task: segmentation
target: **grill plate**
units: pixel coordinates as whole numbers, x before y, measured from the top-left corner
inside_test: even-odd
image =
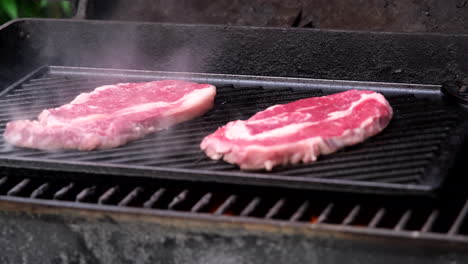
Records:
[[[104,176],[117,175],[183,179],[195,181],[212,181],[260,185],[285,186],[298,188],[349,191],[383,192],[395,194],[420,194],[432,191],[440,186],[464,140],[463,129],[467,127],[463,119],[463,113],[454,105],[445,103],[437,86],[336,81],[284,78],[197,74],[61,67],[49,66],[35,71],[0,93],[0,133],[4,133],[5,123],[15,119],[34,119],[43,109],[57,107],[69,102],[80,93],[92,91],[95,87],[106,84],[164,79],[181,79],[214,84],[218,87],[215,107],[204,116],[176,126],[166,131],[156,133],[118,148],[85,152],[72,151],[50,152],[13,147],[0,140],[0,166],[18,169],[33,169],[41,173],[54,171],[95,174]],[[321,156],[316,163],[276,169],[272,172],[242,172],[236,166],[207,158],[199,149],[199,144],[204,137],[229,121],[248,118],[255,113],[275,104],[286,103],[303,98],[324,95],[350,89],[368,89],[383,92],[394,109],[394,117],[388,128],[378,135],[363,143],[327,156]],[[76,173],[66,177],[76,177]]]

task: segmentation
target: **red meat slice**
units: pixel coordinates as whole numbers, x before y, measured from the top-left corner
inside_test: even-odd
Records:
[[[47,150],[62,149],[90,150],[117,147],[153,132],[165,129],[175,124],[200,116],[212,108],[216,90],[214,86],[207,84],[199,84],[174,80],[167,80],[142,83],[124,83],[102,86],[89,93],[83,93],[79,95],[70,103],[57,108],[44,110],[40,114],[37,121],[23,120],[8,122],[4,136],[6,141],[17,146]]]
[[[282,105],[274,105],[254,115],[246,121],[239,120],[230,122],[213,133],[204,138],[200,146],[210,158],[217,160],[222,158],[229,163],[238,164],[241,169],[249,170],[262,169],[270,170],[274,167],[280,165],[315,162],[319,155],[332,153],[341,148],[359,143],[383,130],[391,120],[393,112],[391,107],[383,95],[371,91],[359,90],[351,90],[344,92],[321,97],[308,98]]]

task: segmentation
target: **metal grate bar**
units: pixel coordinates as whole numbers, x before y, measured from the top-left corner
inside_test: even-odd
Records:
[[[384,208],[380,208],[376,213],[370,222],[368,226],[368,227],[372,228],[376,228],[377,226],[380,222],[384,216],[386,212],[386,209]]]
[[[423,226],[421,230],[421,232],[430,232],[432,229],[435,221],[439,215],[439,210],[435,209],[434,209],[429,216]]]
[[[250,88],[246,87],[238,88],[229,90],[225,89],[225,93],[221,94],[217,99],[222,100],[231,100],[237,102],[241,102],[243,103],[249,100],[254,100],[262,102],[262,101],[267,100],[276,99],[280,100],[279,96],[284,95],[290,96],[292,89],[268,89],[269,93],[266,95],[264,94],[264,90],[257,90],[257,92],[252,92]],[[322,93],[321,91],[309,92],[299,92],[299,91],[294,94],[298,97],[302,96],[317,95],[321,95]],[[259,99],[259,95],[263,96]]]
[[[166,190],[164,188],[160,188],[155,192],[154,193],[150,198],[150,199],[146,201],[143,205],[144,208],[152,208],[165,192]]]
[[[47,86],[35,88],[36,89],[40,88],[44,88],[43,92],[34,94],[28,93],[9,94],[3,98],[1,108],[9,107],[17,105],[24,105],[28,102],[36,102],[31,106],[35,108],[27,108],[30,109],[36,109],[39,107],[47,107],[47,104],[50,104],[51,102],[60,103],[64,101],[70,101],[80,94],[80,92],[86,91],[88,92],[93,90],[93,86],[89,85],[76,85],[73,87],[71,87],[67,90],[48,90],[56,88]],[[60,99],[52,101],[50,99],[51,96],[60,96]]]
[[[13,196],[18,195],[29,183],[30,185],[31,180],[27,178],[28,179],[25,179],[20,182],[15,186],[7,192],[8,197],[9,196]]]
[[[405,114],[401,113],[405,118],[418,118],[418,120],[423,120],[427,118],[439,118],[441,119],[450,118],[450,114],[445,111],[441,109],[437,110],[421,111],[415,111],[404,113]]]
[[[42,184],[31,193],[30,198],[37,199],[35,198],[39,198],[45,194],[50,190],[50,183],[47,182]]]
[[[448,230],[448,234],[453,235],[457,234],[459,231],[460,227],[467,216],[468,214],[468,200],[466,200],[462,209],[459,213],[449,231]]]
[[[343,225],[347,225],[351,224],[359,213],[361,209],[361,206],[359,205],[357,205],[353,207],[353,208],[347,216],[343,219],[342,223]]]
[[[249,216],[256,208],[260,202],[262,200],[258,197],[254,197],[245,208],[241,211],[240,216]]]
[[[49,89],[55,89],[55,91],[59,91],[59,95],[64,98],[74,98],[81,92],[85,89],[88,90],[93,90],[88,87],[96,86],[100,86],[103,82],[96,82],[94,83],[83,83],[75,85],[64,85],[59,86],[43,85],[36,87],[34,87],[29,90],[24,89],[20,89],[16,91],[5,96],[4,100],[8,100],[8,103],[20,103],[26,100],[30,100],[35,101],[39,100],[39,102],[46,101],[45,99],[52,94],[57,93]]]
[[[415,163],[419,165],[424,165],[431,156],[423,154],[422,156],[412,158],[406,157],[400,157],[392,159],[399,164],[382,164],[382,160],[380,159],[376,161],[374,160],[360,160],[362,161],[355,160],[353,164],[341,163],[332,164],[325,166],[321,166],[320,161],[314,166],[307,169],[307,172],[312,173],[320,173],[321,177],[338,177],[342,175],[349,175],[360,174],[362,171],[362,166],[368,166],[372,168],[367,171],[370,172],[378,171],[376,172],[391,170],[398,168],[409,168],[413,167]],[[380,166],[372,166],[374,165],[382,165]]]
[[[391,158],[393,154],[390,150],[389,152],[373,153],[372,155],[366,154],[361,154],[353,155],[352,157],[348,156],[340,157],[340,156],[328,159],[324,159],[319,161],[315,164],[314,168],[316,172],[329,168],[325,165],[330,165],[331,168],[338,170],[344,170],[355,167],[354,164],[371,165],[375,165],[373,158]],[[435,150],[434,146],[430,146],[422,149],[409,149],[401,152],[408,156],[412,154],[416,156],[421,155],[412,159],[417,161],[420,159],[427,159],[432,156],[426,152],[429,150]],[[288,174],[293,175],[297,175],[301,173],[305,172],[306,168],[298,168],[296,169],[292,168]],[[349,166],[345,166],[352,162],[357,162]]]
[[[221,215],[225,213],[229,208],[232,205],[236,202],[237,198],[237,196],[235,195],[231,195],[221,204],[223,205],[219,206],[214,213],[214,215]]]
[[[276,216],[284,205],[286,201],[286,199],[284,198],[282,198],[276,202],[273,207],[271,207],[265,216],[265,219],[271,219]]]
[[[28,82],[29,83],[24,83],[20,89],[18,90],[29,90],[26,88],[31,87],[33,87],[45,85],[49,86],[54,85],[58,86],[55,88],[62,88],[62,89],[68,86],[69,85],[78,84],[82,84],[87,83],[85,84],[95,85],[95,83],[105,83],[109,82],[112,83],[110,84],[115,83],[116,79],[100,79],[78,78],[56,78],[58,79],[52,81],[47,78],[43,78],[45,79],[33,79]]]
[[[402,142],[398,144],[391,144],[385,145],[385,144],[374,146],[369,147],[367,144],[365,148],[352,150],[353,156],[359,153],[370,155],[368,151],[377,152],[377,153],[381,153],[389,151],[394,151],[399,153],[400,151],[407,150],[410,148],[413,149],[419,149],[419,147],[423,148],[431,146],[433,151],[437,147],[433,145],[429,145],[434,143],[433,141],[428,142],[428,141],[421,142],[420,146],[417,142],[411,141],[407,141],[409,142]],[[345,156],[349,156],[343,152],[339,152],[334,155],[333,158],[334,158]],[[326,158],[330,158],[333,156],[330,156]]]
[[[98,204],[105,204],[109,203],[109,202],[113,195],[114,195],[120,190],[119,186],[114,186],[110,188],[105,192],[98,198]]]
[[[405,143],[413,141],[415,137],[395,137],[395,138],[379,141],[370,141],[369,140],[368,145],[377,146],[385,144],[396,144]],[[431,140],[435,141],[440,139],[444,137],[444,135],[442,134],[431,134],[427,135],[421,134],[420,137],[416,137],[424,141],[427,140]]]
[[[51,81],[53,82],[57,80],[62,80],[66,79],[66,77],[62,77],[58,76],[56,77],[48,77],[38,78],[34,78],[29,80],[30,83],[34,83],[51,82]]]
[[[96,193],[96,186],[93,186],[86,188],[81,191],[76,197],[75,201],[78,202],[85,202],[88,198]]]
[[[189,192],[188,189],[186,189],[181,192],[169,203],[168,208],[168,209],[172,209],[177,205],[186,200],[187,196]]]
[[[135,150],[137,151],[131,151],[123,153],[117,151],[107,154],[103,154],[98,160],[106,160],[113,158],[113,162],[120,163],[145,162],[150,162],[156,159],[163,158],[167,158],[171,156],[171,154],[166,151],[158,150],[150,151],[152,150],[141,151]],[[98,159],[93,157],[89,157],[81,155],[73,159],[81,161],[88,161],[86,160],[94,161]],[[191,150],[193,151],[188,150],[184,155],[192,155],[201,154],[199,150]],[[170,147],[171,151],[182,151],[183,145],[178,147]],[[133,158],[128,158],[133,155],[137,155],[139,157]],[[172,155],[173,156],[178,157],[176,156],[181,155],[177,153]],[[72,156],[77,156],[77,153],[69,155]],[[183,144],[181,143],[185,141],[179,141],[178,144]],[[140,157],[140,156],[146,154],[146,157]],[[189,161],[195,157],[187,159]],[[171,145],[169,141],[167,145]],[[194,141],[191,138],[190,141]],[[157,163],[151,163],[154,164],[159,164]]]
[[[3,176],[5,177],[0,178],[0,187],[1,187],[8,181],[8,177],[7,176]]]
[[[135,187],[133,190],[118,203],[118,206],[129,206],[129,204],[135,200],[143,191],[143,188],[141,187]]]
[[[160,155],[156,155],[153,151],[153,154],[149,151],[145,153],[139,153],[142,154],[147,154],[152,156],[129,158],[130,157],[115,158],[113,161],[117,163],[123,163],[146,162],[151,162],[151,165],[156,166],[160,164],[180,163],[187,162],[195,161],[198,157],[191,155],[187,157],[185,155],[192,154],[200,154],[200,151],[188,151],[181,158],[181,154],[177,153],[170,155],[167,151],[164,153],[157,153]],[[195,139],[187,139],[187,141],[180,141],[177,143],[182,144],[186,144],[186,143],[195,141]],[[175,151],[183,149],[183,147],[178,148],[176,146],[169,151]],[[153,161],[160,159],[162,161],[156,162]]]
[[[322,212],[319,216],[316,222],[317,223],[322,223],[326,221],[334,206],[334,203],[329,203],[325,209]]]
[[[382,179],[381,178],[382,182],[398,184],[416,184],[421,182],[421,173],[420,175],[416,175],[412,174],[414,175],[405,175],[396,177],[392,177],[387,179]],[[369,178],[369,180],[372,180],[372,178]]]
[[[356,162],[370,162],[370,164],[378,164],[372,159],[391,159],[395,155],[391,149],[387,151],[367,153],[368,152],[358,153],[353,153],[353,155],[341,155],[340,153],[336,153],[333,157],[324,157],[320,159],[312,166],[308,166],[300,165],[295,167],[287,168],[287,170],[279,169],[273,174],[283,174],[300,176],[306,174],[315,173],[321,170],[340,170],[343,168],[354,167]],[[398,146],[402,148],[399,152],[408,157],[408,159],[430,159],[433,155],[426,153],[429,151],[435,151],[437,147],[431,146],[415,149],[407,148],[404,146]],[[214,166],[226,167],[227,166],[232,169],[237,167],[232,167],[232,165],[215,163],[210,160],[201,160],[196,164],[199,166],[206,166],[211,165],[213,169],[219,169]],[[191,164],[188,164],[185,167],[195,166]],[[195,152],[201,155],[199,151]]]
[[[198,212],[210,202],[212,197],[212,193],[206,193],[206,194],[202,196],[202,197],[190,210],[190,212]]]
[[[408,209],[405,212],[400,219],[394,228],[394,230],[399,231],[405,228],[412,214],[412,211]]]
[[[366,153],[358,154],[350,156],[348,155],[341,155],[338,153],[332,157],[325,157],[321,160],[317,161],[314,166],[306,167],[302,167],[292,168],[288,169],[287,174],[290,175],[299,175],[310,172],[310,170],[315,171],[325,170],[328,168],[332,169],[336,169],[340,171],[348,165],[353,168],[355,163],[361,161],[361,162],[375,165],[378,160],[379,161],[382,159],[391,159],[393,153],[391,148],[386,148],[385,147],[386,151],[378,152],[373,152],[372,154]],[[424,159],[430,159],[433,155],[426,152],[430,150],[434,151],[437,149],[433,146],[427,146],[423,149],[407,149],[400,152],[404,153],[409,159],[417,160],[418,159],[426,160]],[[406,145],[402,145],[398,147],[406,148]],[[413,156],[410,154],[420,154]],[[373,161],[374,156],[377,161],[374,160]],[[389,164],[390,167],[394,164]]]
[[[64,76],[57,77],[54,76],[50,77],[43,77],[29,80],[28,83],[24,83],[21,87],[27,87],[41,85],[45,85],[43,84],[49,85],[58,84],[62,85],[67,84],[71,84],[75,83],[77,84],[89,82],[106,82],[105,78],[94,79],[88,78],[79,78],[75,77],[71,78],[67,76],[68,77],[62,77]],[[107,79],[107,81],[111,81],[116,79]]]
[[[451,125],[452,122],[448,121],[442,121],[442,122],[439,127],[434,127],[430,125],[411,126],[407,129],[403,130],[399,130],[395,129],[395,131],[391,131],[392,133],[385,134],[377,136],[377,140],[381,141],[396,136],[411,136],[430,135],[437,134],[445,132],[449,132],[450,128],[445,125]]]
[[[60,200],[64,198],[70,190],[72,190],[75,186],[76,185],[72,182],[58,190],[53,196],[55,200]]]
[[[290,218],[289,221],[294,222],[299,221],[304,214],[308,208],[309,207],[309,203],[308,201],[304,201],[300,206],[294,213]]]
[[[336,177],[337,179],[356,180],[367,180],[378,179],[385,182],[400,182],[402,177],[405,182],[408,179],[413,179],[417,180],[420,178],[420,174],[424,171],[420,168],[413,168],[409,169],[405,168],[398,168],[398,166],[386,166],[387,171],[383,170],[377,170],[374,172],[370,172],[366,175],[359,175],[356,171],[356,173],[349,176],[346,175],[342,177]]]

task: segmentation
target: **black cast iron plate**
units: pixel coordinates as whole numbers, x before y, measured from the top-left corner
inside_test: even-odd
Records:
[[[236,183],[241,184],[359,192],[383,192],[393,194],[426,194],[440,187],[464,141],[466,124],[461,110],[454,104],[445,101],[438,86],[428,85],[379,83],[268,77],[122,70],[45,66],[30,74],[0,93],[0,133],[4,133],[6,122],[16,119],[33,119],[44,109],[57,107],[70,101],[80,93],[92,91],[97,86],[122,82],[133,82],[166,79],[181,79],[217,85],[217,95],[214,108],[202,117],[177,125],[170,129],[156,133],[118,148],[85,152],[74,151],[50,152],[13,147],[0,139],[0,166],[15,170],[30,169],[43,173],[66,172],[79,178],[80,173],[93,174],[109,177],[114,175]],[[320,158],[317,163],[279,168],[271,172],[241,172],[236,166],[207,158],[199,148],[199,144],[204,137],[229,121],[247,118],[257,112],[275,104],[286,103],[302,98],[325,95],[351,89],[367,89],[382,92],[394,108],[394,117],[389,126],[381,133],[363,143]]]

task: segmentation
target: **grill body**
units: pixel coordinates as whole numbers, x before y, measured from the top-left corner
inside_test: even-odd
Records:
[[[221,183],[196,183],[180,179],[144,179],[80,173],[70,176],[60,172],[37,176],[33,170],[2,167],[0,178],[0,196],[1,246],[7,254],[0,256],[2,263],[15,263],[39,258],[45,262],[68,263],[99,263],[139,261],[158,262],[232,263],[291,262],[381,263],[383,258],[388,263],[467,262],[466,250],[468,229],[466,179],[463,174],[449,173],[448,186],[438,197],[392,197],[377,195],[335,193]],[[16,21],[0,27],[0,84],[3,89],[20,80],[24,76],[45,65],[164,71],[316,78],[387,82],[441,84],[447,81],[462,81],[468,77],[468,36],[460,35],[375,33],[220,26],[26,19]],[[80,70],[68,72],[62,67],[61,74],[90,78],[97,73]],[[457,158],[462,159],[468,149],[464,146]],[[466,171],[463,162],[458,162],[460,172]],[[402,87],[402,92],[407,94],[409,87]],[[210,212],[211,205],[218,209]]]

